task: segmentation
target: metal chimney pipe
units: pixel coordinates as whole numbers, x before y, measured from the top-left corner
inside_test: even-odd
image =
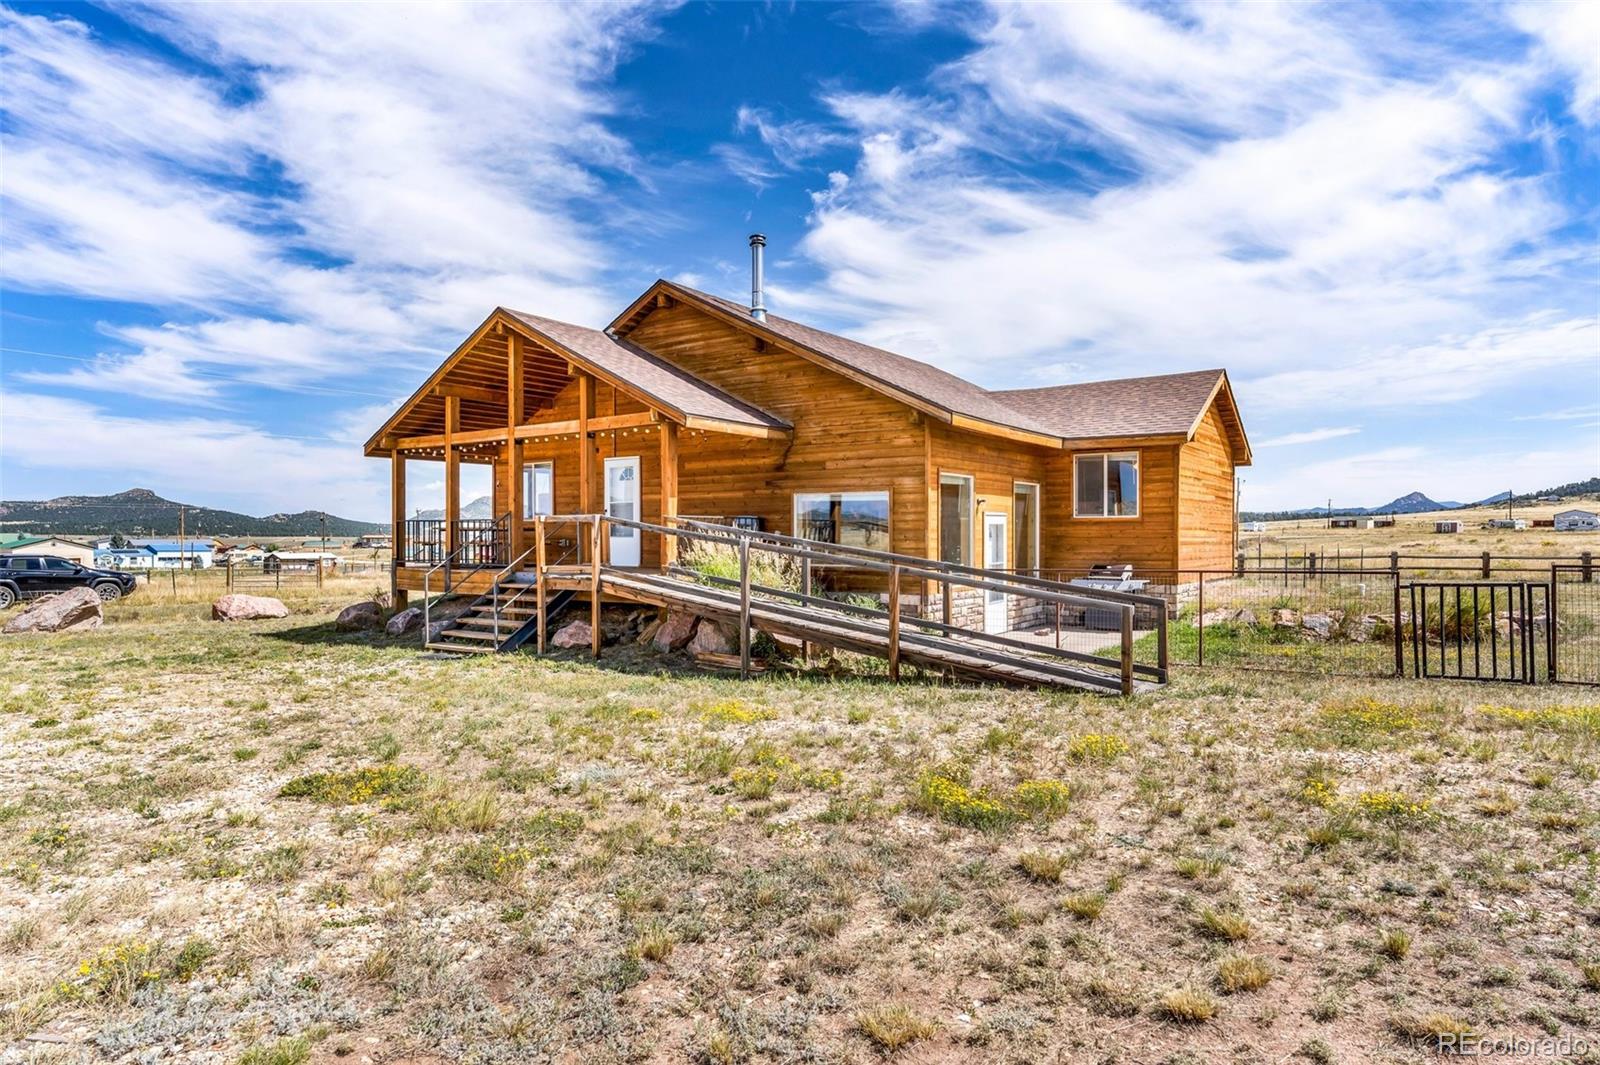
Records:
[[[766,320],[766,309],[764,305],[764,283],[763,250],[767,240],[763,233],[750,234],[749,241],[752,254],[752,293],[750,313],[755,320],[762,321]]]

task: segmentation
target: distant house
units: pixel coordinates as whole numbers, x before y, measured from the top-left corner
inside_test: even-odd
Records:
[[[1504,519],[1490,519],[1487,523],[1488,527],[1499,529],[1522,530],[1527,529],[1527,523],[1525,519],[1513,518],[1508,518]]]
[[[105,568],[162,570],[186,568],[197,569],[211,568],[215,563],[215,547],[210,539],[182,540],[135,540],[123,547],[112,547],[107,540],[104,546],[95,548],[95,563]]]
[[[1463,521],[1451,519],[1453,520],[1437,520],[1434,524],[1434,529],[1435,533],[1441,533],[1454,534],[1463,532]]]
[[[358,538],[353,545],[355,549],[388,549],[392,548],[393,539],[391,534],[367,534]]]
[[[1242,523],[1240,528],[1242,532],[1255,533],[1266,533],[1268,524],[1264,521],[1248,521]]]
[[[1329,521],[1330,528],[1341,529],[1352,529],[1357,527],[1357,519],[1353,518],[1334,518]]]
[[[1595,531],[1600,530],[1600,514],[1590,511],[1578,509],[1571,509],[1556,513],[1553,520],[1555,531]]]
[[[92,544],[55,536],[30,536],[18,534],[6,534],[0,541],[0,554],[38,556],[45,555],[63,558],[85,566],[93,566],[95,558],[95,550]]]
[[[1396,519],[1391,516],[1384,516],[1371,519],[1371,528],[1389,528],[1396,526]]]
[[[330,572],[335,569],[340,559],[336,554],[326,552],[299,552],[277,551],[267,553],[262,560],[263,569],[267,572],[316,572],[319,567],[325,572]]]

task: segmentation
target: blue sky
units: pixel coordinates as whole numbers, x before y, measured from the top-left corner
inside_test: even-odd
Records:
[[[771,309],[931,361],[994,388],[1227,366],[1235,382],[1258,461],[1243,473],[1245,508],[1376,503],[1411,489],[1462,500],[1600,474],[1600,5],[740,5],[666,5],[0,7],[3,247],[0,251],[0,497],[28,499],[147,486],[169,497],[261,513],[308,507],[381,520],[387,513],[385,464],[360,457],[360,441],[495,304],[599,326],[658,275],[743,299],[748,290],[746,233],[768,233]]]

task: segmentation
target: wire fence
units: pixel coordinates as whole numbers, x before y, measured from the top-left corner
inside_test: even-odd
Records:
[[[1582,566],[1558,566],[1552,568],[1549,610],[1543,618],[1535,618],[1535,624],[1554,625],[1554,647],[1553,680],[1584,684],[1600,684],[1600,579]]]

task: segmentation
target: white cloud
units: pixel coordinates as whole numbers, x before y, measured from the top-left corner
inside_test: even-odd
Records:
[[[112,467],[125,476],[125,485],[145,484],[219,506],[229,499],[265,512],[319,509],[349,517],[382,520],[388,515],[388,471],[362,457],[360,449],[342,440],[296,438],[241,421],[190,417],[123,417],[82,401],[35,393],[12,392],[7,394],[1,444],[9,462],[69,474],[101,473]]]
[[[1536,61],[1485,62],[1409,28],[1357,18],[1339,6],[1197,4],[1158,8],[1092,5],[997,5],[970,19],[979,46],[922,93],[828,94],[822,99],[859,145],[855,170],[818,194],[804,249],[824,279],[779,308],[861,325],[851,331],[993,384],[1029,377],[1032,364],[1069,362],[1098,377],[1226,365],[1242,380],[1322,366],[1342,381],[1380,352],[1432,353],[1464,342],[1471,367],[1439,389],[1459,398],[1499,378],[1472,339],[1527,330],[1549,340],[1572,340],[1527,324],[1536,311],[1571,320],[1592,300],[1592,253],[1581,243],[1553,237],[1572,217],[1546,179],[1508,171],[1497,159],[1520,139],[1527,102],[1546,81]],[[1533,353],[1526,374],[1558,374],[1582,356],[1569,345],[1556,357]],[[1298,401],[1287,391],[1257,391],[1253,411]],[[1341,401],[1362,399],[1341,386]]]
[[[1460,403],[1521,382],[1544,371],[1560,371],[1570,376],[1567,387],[1593,391],[1600,387],[1600,319],[1583,318],[1554,321],[1545,315],[1499,326],[1468,336],[1448,337],[1435,344],[1382,353],[1331,367],[1288,371],[1240,382],[1240,395],[1252,403],[1288,408],[1321,407],[1421,407]]]
[[[1266,448],[1316,443],[1360,433],[1360,427],[1346,426],[1344,427],[1330,427],[1290,433],[1261,440],[1255,444],[1255,448]]]
[[[623,50],[649,33],[643,9],[631,5],[411,6],[377,18],[371,8],[326,4],[298,8],[292,20],[271,7],[228,5],[128,9],[124,14],[228,75],[190,73],[162,59],[106,44],[76,20],[0,10],[5,39],[6,178],[2,189],[8,242],[0,273],[9,288],[147,303],[175,317],[165,330],[106,330],[137,349],[65,374],[32,374],[36,382],[104,389],[150,378],[166,398],[215,402],[222,375],[267,385],[409,365],[421,349],[438,354],[497,303],[532,305],[559,317],[603,322],[613,308],[600,290],[607,260],[578,219],[605,199],[600,172],[628,172],[634,165],[629,149],[603,123],[615,107],[605,83]]]
[[[1579,0],[1567,2],[1531,2],[1519,4],[1513,9],[1512,18],[1519,28],[1537,38],[1547,59],[1572,80],[1571,111],[1578,119],[1590,125],[1600,124],[1600,5]]]
[[[1400,445],[1318,461],[1244,470],[1240,504],[1243,510],[1278,510],[1317,505],[1332,497],[1335,506],[1378,506],[1409,491],[1421,491],[1436,500],[1471,502],[1505,490],[1534,491],[1595,476],[1597,458],[1600,454],[1600,434],[1590,433],[1570,447],[1531,449],[1436,447]]]

